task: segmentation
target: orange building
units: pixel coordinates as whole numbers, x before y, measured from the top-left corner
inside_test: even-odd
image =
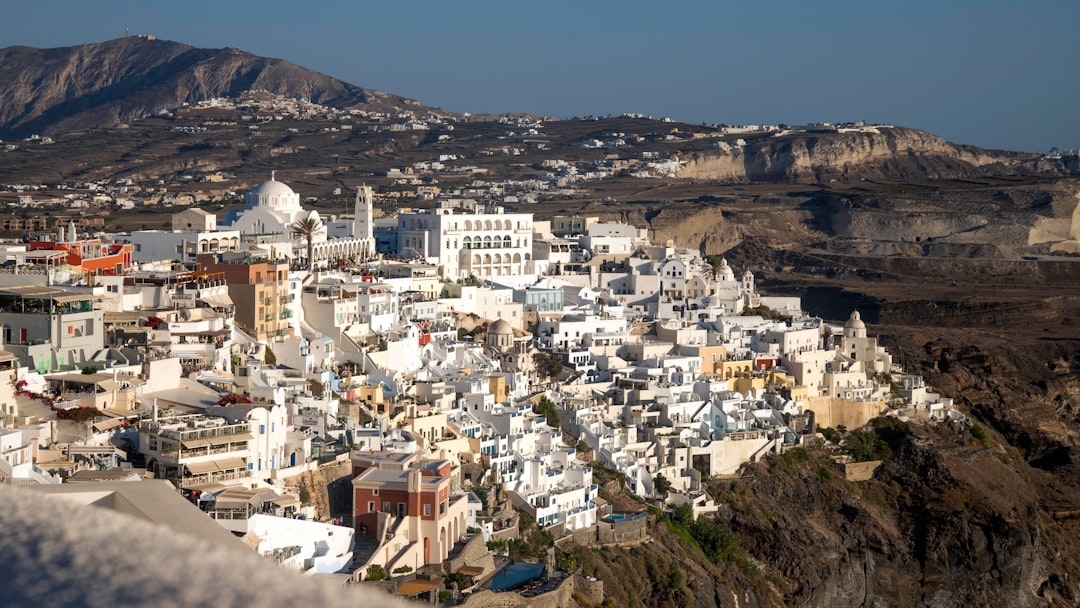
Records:
[[[277,336],[290,337],[293,332],[289,321],[291,313],[288,307],[290,297],[288,283],[289,265],[285,262],[270,260],[263,256],[235,255],[199,254],[196,259],[200,270],[222,273],[228,285],[229,295],[235,305],[235,321],[257,341],[268,342]]]
[[[131,244],[107,244],[96,238],[86,239],[62,238],[56,241],[34,241],[29,244],[29,251],[65,251],[67,255],[67,264],[79,267],[88,272],[102,275],[122,275],[131,265],[132,253]],[[73,226],[70,233],[72,237],[76,234]],[[60,235],[64,234],[62,229]]]

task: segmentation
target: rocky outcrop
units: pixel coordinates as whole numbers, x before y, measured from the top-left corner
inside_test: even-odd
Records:
[[[52,49],[9,47],[0,50],[0,103],[0,138],[15,138],[38,134],[52,134],[118,124],[186,103],[260,90],[337,107],[359,107],[382,111],[419,106],[415,101],[355,86],[279,59],[262,57],[234,49],[201,49],[175,42],[130,36],[99,43]]]
[[[895,452],[872,480],[856,484],[841,481],[827,459],[811,459],[793,467],[790,460],[752,467],[747,478],[723,490],[730,498],[721,515],[756,560],[767,565],[765,574],[782,582],[785,605],[812,606],[1074,606],[1080,590],[1074,581],[1078,566],[1074,556],[1055,547],[1065,531],[1039,501],[1040,485],[1030,479],[1027,466],[997,444],[983,447],[965,433],[943,428],[915,426],[909,436],[896,439]]]
[[[678,178],[717,180],[728,182],[759,182],[816,183],[837,180],[919,180],[1001,175],[1068,175],[1071,171],[1061,160],[1048,160],[1033,154],[995,151],[953,144],[931,134],[913,129],[894,127],[880,127],[873,131],[785,135],[752,139],[744,146],[712,150],[691,155],[678,173]]]

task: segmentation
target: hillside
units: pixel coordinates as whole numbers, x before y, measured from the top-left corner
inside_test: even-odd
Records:
[[[104,42],[49,49],[11,47],[0,49],[0,100],[0,138],[18,138],[36,134],[47,135],[119,124],[169,108],[223,96],[233,96],[249,90],[260,90],[337,107],[355,107],[383,111],[419,106],[415,101],[356,86],[279,59],[262,57],[234,49],[200,49],[185,44],[130,35]]]
[[[870,127],[865,129],[833,133],[803,133],[790,136],[749,139],[744,146],[723,148],[694,154],[678,174],[679,178],[733,181],[737,182],[756,181],[799,183],[813,183],[846,180],[904,180],[949,179],[1006,175],[1061,175],[1061,163],[1045,161],[1039,155],[991,150],[950,143],[934,135],[914,129],[895,127]]]

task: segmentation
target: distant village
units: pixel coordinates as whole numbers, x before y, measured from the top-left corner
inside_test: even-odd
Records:
[[[357,183],[351,213],[325,217],[303,206],[300,193],[273,176],[244,195],[244,205],[221,219],[188,201],[171,215],[171,229],[106,233],[82,215],[4,225],[32,236],[0,244],[0,420],[0,481],[93,503],[106,493],[153,522],[180,518],[208,543],[240,542],[284,567],[341,584],[378,586],[399,596],[480,606],[497,605],[499,592],[531,598],[570,590],[603,600],[602,585],[556,559],[557,547],[647,541],[645,504],[700,516],[719,507],[705,489],[708,478],[737,475],[741,466],[798,446],[827,446],[854,480],[869,478],[875,463],[854,463],[823,435],[860,428],[881,415],[966,423],[963,414],[892,360],[856,311],[834,323],[806,314],[799,298],[759,294],[753,272],[652,237],[645,228],[575,214],[540,220],[522,206],[530,190],[485,187],[449,193],[418,184],[413,192],[435,206],[376,217],[374,189]],[[125,184],[90,184],[104,193],[85,204],[123,205],[145,195]],[[551,163],[551,187],[566,187],[605,168]],[[338,111],[293,101],[290,105],[252,108],[252,116],[312,112],[339,119]],[[642,501],[642,509],[624,510],[601,497],[601,477]],[[460,159],[443,158],[400,170],[403,187]],[[625,166],[632,171],[660,171],[667,158]],[[425,123],[388,121],[374,128],[424,128]],[[507,129],[542,130],[540,122],[510,122]],[[619,145],[614,135],[585,145]],[[528,545],[545,534],[552,546]]]
[[[526,163],[539,152],[551,152],[545,140],[545,119],[534,117],[474,117],[470,115],[434,115],[406,108],[394,114],[361,110],[345,110],[263,92],[251,92],[236,98],[215,99],[159,111],[156,117],[167,120],[167,131],[185,135],[196,141],[206,133],[225,132],[256,139],[275,128],[296,136],[319,134],[438,132],[438,142],[454,142],[455,127],[470,122],[491,122],[498,126],[497,145],[482,149],[469,159],[460,153],[442,154],[404,166],[390,167],[378,175],[390,184],[375,193],[377,203],[400,204],[449,197],[482,198],[514,205],[535,203],[544,200],[582,198],[590,193],[590,183],[615,177],[658,178],[677,176],[685,162],[684,154],[670,146],[679,142],[704,141],[710,148],[729,153],[747,145],[746,138],[754,136],[778,137],[801,133],[877,132],[891,126],[860,123],[816,123],[808,125],[703,125],[691,129],[676,124],[663,133],[639,134],[614,130],[572,143],[577,149],[605,151],[602,159],[583,161],[545,157],[532,159],[532,167],[544,173],[536,179],[495,179],[478,161],[486,157],[507,157]],[[41,230],[46,222],[40,215],[43,210],[101,227],[105,216],[116,211],[178,207],[227,202],[242,197],[236,176],[226,171],[214,170],[167,175],[42,184],[0,184],[0,191],[15,193],[16,199],[0,206],[0,230]],[[35,135],[17,142],[0,142],[0,154],[47,154],[48,146],[56,143],[52,137]],[[304,145],[273,146],[268,153],[277,157],[298,153]],[[619,117],[674,123],[671,119],[629,113]],[[305,202],[312,202],[341,192],[313,192],[306,195]],[[628,151],[637,145],[656,149]],[[596,117],[574,117],[580,121]]]

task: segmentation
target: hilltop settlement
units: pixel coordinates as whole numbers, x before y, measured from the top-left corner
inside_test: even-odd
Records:
[[[179,207],[167,229],[104,233],[68,217],[36,228],[29,239],[0,245],[0,481],[91,503],[110,493],[113,506],[165,525],[184,525],[207,543],[238,544],[285,567],[338,584],[376,586],[399,596],[483,606],[575,593],[603,601],[602,583],[576,572],[557,551],[569,545],[647,542],[647,506],[699,516],[718,509],[703,483],[713,476],[735,476],[743,465],[798,446],[826,444],[853,480],[871,476],[875,462],[858,462],[823,438],[860,428],[879,416],[917,417],[967,424],[952,403],[895,364],[856,312],[833,322],[807,315],[798,298],[759,294],[753,272],[655,238],[646,229],[585,216],[538,217],[486,196],[450,197],[429,189],[432,207],[376,213],[374,189],[357,182],[352,213],[325,217],[302,206],[300,195],[273,174],[222,219],[197,206]],[[642,504],[633,510],[600,496],[613,485]]]

